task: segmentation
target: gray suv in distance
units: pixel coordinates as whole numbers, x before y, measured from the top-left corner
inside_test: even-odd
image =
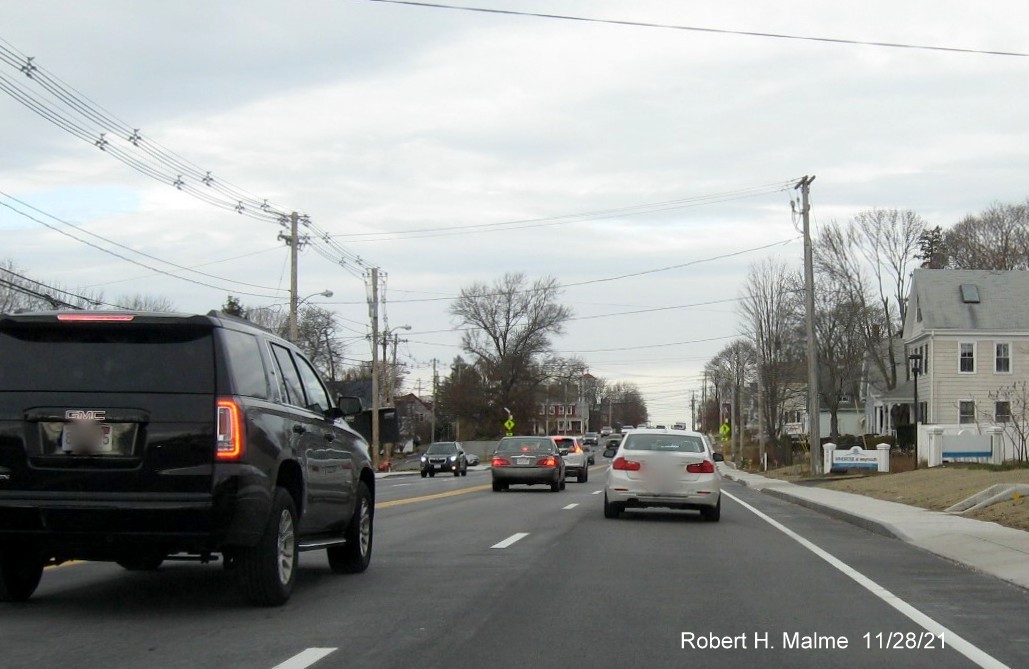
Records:
[[[200,315],[86,311],[57,311],[0,316],[0,600],[27,600],[35,591],[45,566],[72,560],[113,561],[130,570],[155,570],[168,558],[224,562],[249,600],[260,605],[281,605],[292,595],[300,551],[324,549],[333,572],[363,572],[369,565],[372,548],[375,483],[367,442],[346,424],[342,400],[333,400],[311,362],[293,344],[247,321],[216,312]]]

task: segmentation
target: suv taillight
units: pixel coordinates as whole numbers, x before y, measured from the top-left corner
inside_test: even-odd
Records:
[[[218,460],[226,461],[237,460],[243,455],[244,440],[241,409],[233,399],[223,398],[217,401],[217,416],[216,423],[217,437],[216,456]]]
[[[613,470],[632,471],[638,471],[642,468],[640,462],[628,460],[623,457],[618,457],[613,461],[611,466]]]
[[[703,462],[699,463],[690,464],[686,466],[686,471],[690,473],[705,473],[710,474],[715,473],[715,466],[713,462],[709,460],[704,460]]]
[[[508,466],[511,464],[509,460],[505,458],[498,457],[494,457],[491,461],[491,466],[495,467]]]
[[[575,447],[574,445],[573,452],[576,453],[582,453],[583,451],[581,447],[577,445]]]

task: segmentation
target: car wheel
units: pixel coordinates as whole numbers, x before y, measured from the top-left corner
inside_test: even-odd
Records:
[[[559,492],[564,487],[564,483],[562,479],[562,481],[555,481],[550,484],[551,492]]]
[[[36,589],[40,581],[43,570],[44,562],[29,546],[15,545],[0,546],[0,601],[25,601],[29,599]]]
[[[426,478],[428,475],[428,473],[427,472],[423,470],[420,474],[422,478]]]
[[[615,519],[619,517],[623,509],[623,507],[619,504],[609,502],[605,491],[604,500],[604,517],[610,519]]]
[[[435,470],[434,469],[428,471],[428,476],[430,477],[434,477],[435,473]]]
[[[461,476],[467,476],[467,464],[461,471]]]
[[[251,602],[262,605],[280,605],[289,599],[294,585],[298,560],[296,530],[297,516],[293,499],[284,488],[277,487],[274,492],[270,514],[263,534],[255,546],[243,548],[238,553],[236,571],[241,589]]]
[[[341,546],[331,546],[326,549],[330,568],[336,573],[360,573],[366,570],[370,563],[373,541],[374,510],[371,494],[365,482],[359,482],[357,490],[357,502],[353,516],[344,534],[347,543]]]
[[[504,488],[501,483],[495,480],[492,483],[492,490],[495,492],[501,492]]]
[[[588,478],[588,470],[584,467],[577,472],[577,483],[583,483],[587,482]]]
[[[116,561],[118,565],[129,571],[153,571],[158,569],[165,559],[165,555],[138,555],[120,559]]]
[[[563,477],[560,481],[560,490],[565,490],[566,488],[566,481]]]
[[[701,514],[704,520],[711,522],[718,522],[720,518],[720,496],[715,506],[701,509]]]

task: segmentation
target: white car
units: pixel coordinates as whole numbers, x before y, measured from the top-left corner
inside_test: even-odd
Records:
[[[701,433],[684,430],[639,429],[626,434],[617,448],[608,448],[603,455],[613,458],[608,474],[604,497],[604,514],[606,518],[617,518],[627,508],[662,507],[666,508],[698,510],[705,520],[716,522],[720,519],[720,476],[715,464],[723,459],[721,455],[712,452]]]
[[[588,481],[588,454],[576,437],[556,436],[552,438],[557,442],[560,453],[565,464],[566,477],[575,474],[577,482],[584,483]]]

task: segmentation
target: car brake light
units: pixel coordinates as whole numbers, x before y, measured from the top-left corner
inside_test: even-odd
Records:
[[[226,461],[237,460],[242,456],[244,439],[240,407],[233,399],[222,399],[217,400],[217,439],[216,456],[218,460]]]
[[[78,312],[80,313],[63,313],[57,315],[58,321],[71,322],[126,322],[134,320],[134,315],[122,314],[99,314]]]
[[[690,473],[715,473],[715,467],[713,462],[709,460],[704,460],[703,462],[686,465],[686,471]]]
[[[498,457],[494,457],[491,461],[491,466],[496,467],[504,466],[508,466],[511,464],[509,460],[505,458]]]
[[[638,471],[642,468],[640,462],[628,460],[623,457],[618,457],[613,461],[611,466],[613,470],[632,471]]]
[[[573,450],[574,453],[581,453],[583,452],[581,447],[577,445],[576,445]]]
[[[557,467],[557,459],[552,456],[541,458],[541,459],[537,461],[537,466],[548,467]]]

